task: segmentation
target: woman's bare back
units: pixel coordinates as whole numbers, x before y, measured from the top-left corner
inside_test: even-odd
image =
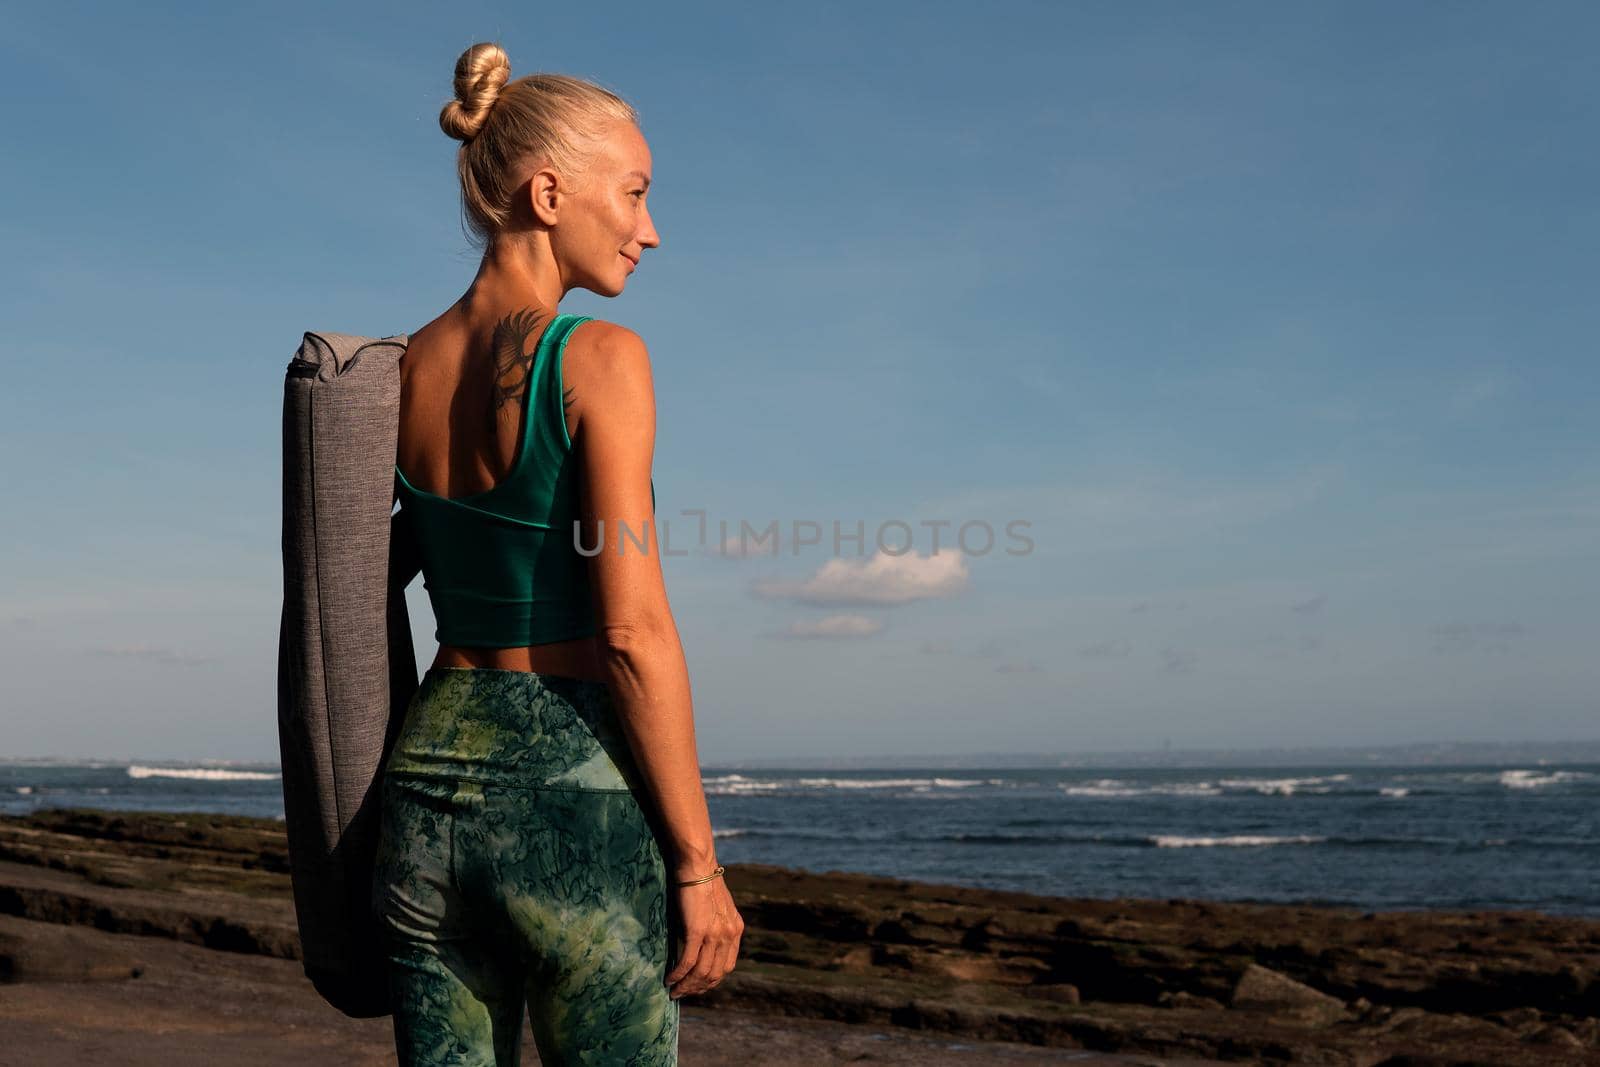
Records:
[[[439,496],[459,498],[489,490],[509,476],[518,455],[527,372],[540,336],[555,315],[536,308],[520,308],[492,316],[472,316],[459,304],[410,335],[407,351],[400,363],[401,389],[397,463],[411,485]],[[587,637],[514,648],[484,648],[441,645],[432,666],[470,666],[527,671],[596,680],[604,678],[596,639]],[[580,325],[569,338],[564,362],[577,363],[585,347],[587,334]],[[577,412],[566,412],[567,436],[577,439]]]

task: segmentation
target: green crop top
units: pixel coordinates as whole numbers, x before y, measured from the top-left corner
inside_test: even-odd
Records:
[[[598,627],[591,597],[589,559],[574,547],[573,522],[578,516],[578,470],[566,427],[560,362],[570,331],[592,317],[562,314],[552,320],[537,343],[524,400],[517,459],[508,475],[490,490],[448,499],[411,486],[396,463],[395,473],[402,514],[413,528],[426,590],[437,622],[435,637],[441,644],[469,647],[518,647],[595,635]],[[652,512],[656,492],[651,478]]]

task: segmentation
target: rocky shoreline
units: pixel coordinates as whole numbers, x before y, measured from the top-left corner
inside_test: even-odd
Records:
[[[839,1048],[870,1031],[884,1042],[840,1057],[888,1062],[945,1062],[927,1049],[904,1061],[894,1057],[894,1042],[942,1041],[951,1063],[1094,1062],[1065,1050],[1089,1050],[1142,1063],[1217,1061],[1407,1067],[1495,1064],[1600,1064],[1600,921],[1527,912],[1366,912],[1350,909],[1187,900],[1055,898],[751,864],[729,868],[728,880],[748,925],[739,967],[717,991],[683,1001],[687,1012],[715,1027],[765,1027],[758,1047],[833,1023],[826,1040]],[[0,992],[51,982],[53,991],[146,980],[141,954],[188,952],[178,969],[270,959],[292,989],[298,951],[282,822],[220,815],[49,809],[24,817],[0,817],[0,917]],[[387,1020],[360,1029],[381,1063]],[[328,1008],[330,1033],[353,1024]],[[34,1003],[42,1036],[49,1011],[42,998]]]

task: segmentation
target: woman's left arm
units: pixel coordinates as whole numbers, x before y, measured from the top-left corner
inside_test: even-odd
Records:
[[[392,511],[390,525],[390,556],[389,579],[391,586],[404,590],[421,570],[421,559],[411,525],[408,521],[404,521],[404,510]],[[398,489],[394,498],[398,501]]]

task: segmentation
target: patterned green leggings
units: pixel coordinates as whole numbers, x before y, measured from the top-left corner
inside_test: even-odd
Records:
[[[400,1067],[519,1064],[524,1004],[543,1064],[676,1065],[680,1009],[664,983],[669,963],[666,872],[640,782],[606,686],[599,682],[491,668],[431,668],[424,676],[382,775],[382,824],[372,898],[388,939],[396,1042]]]

